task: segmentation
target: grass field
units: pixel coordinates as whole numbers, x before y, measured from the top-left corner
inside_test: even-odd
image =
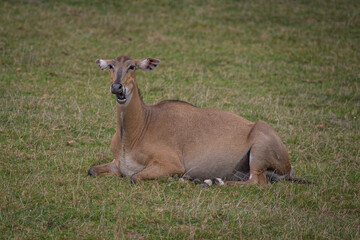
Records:
[[[360,233],[360,7],[359,1],[142,1],[63,1],[55,2],[39,0],[19,1],[0,1],[0,235],[1,239],[117,239],[360,239]],[[200,107],[208,107],[232,111],[252,121],[261,119],[269,123],[278,133],[288,148],[297,176],[316,181],[316,185],[306,186],[283,182],[261,187],[214,187],[203,189],[193,183],[162,179],[132,185],[129,180],[110,176],[95,178],[86,177],[90,166],[111,161],[110,140],[115,131],[115,101],[109,92],[109,76],[100,71],[93,61],[98,58],[113,58],[124,54],[133,58],[155,57],[161,60],[161,64],[152,72],[137,72],[137,80],[144,100],[148,105],[166,99],[181,99]]]

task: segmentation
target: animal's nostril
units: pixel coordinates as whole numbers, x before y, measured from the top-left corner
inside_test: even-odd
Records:
[[[111,85],[111,92],[115,94],[121,93],[123,91],[123,87],[122,84],[119,84],[115,83]]]

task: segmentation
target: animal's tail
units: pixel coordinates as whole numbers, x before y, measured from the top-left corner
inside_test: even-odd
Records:
[[[307,180],[303,178],[285,178],[286,181],[295,182],[295,183],[304,184],[310,185],[315,184],[314,182]]]
[[[291,166],[291,170],[290,173],[283,175],[276,174],[274,171],[266,171],[266,176],[268,181],[271,182],[277,182],[283,180],[300,184],[307,184],[309,185],[314,184],[314,183],[310,181],[303,178],[301,178],[293,177],[294,171],[293,166]]]

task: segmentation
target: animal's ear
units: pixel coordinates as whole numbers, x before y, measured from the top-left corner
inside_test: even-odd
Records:
[[[110,60],[97,59],[95,62],[101,69],[103,71],[107,70],[111,67],[109,67],[110,65]]]
[[[149,71],[154,69],[160,62],[160,60],[151,58],[146,58],[148,59],[141,60],[136,63],[137,68],[140,69],[144,70],[145,71]]]

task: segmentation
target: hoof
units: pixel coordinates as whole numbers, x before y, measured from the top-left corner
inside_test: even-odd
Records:
[[[88,171],[88,176],[95,177],[96,175],[94,172],[94,166],[92,166]]]
[[[207,188],[211,186],[207,185],[209,184],[203,183],[199,185],[201,189],[202,188]]]
[[[130,183],[132,184],[136,184],[137,182],[137,178],[136,180],[135,174],[131,176],[130,179]]]
[[[191,180],[196,184],[200,184],[201,182],[201,180],[196,178],[197,179]]]

